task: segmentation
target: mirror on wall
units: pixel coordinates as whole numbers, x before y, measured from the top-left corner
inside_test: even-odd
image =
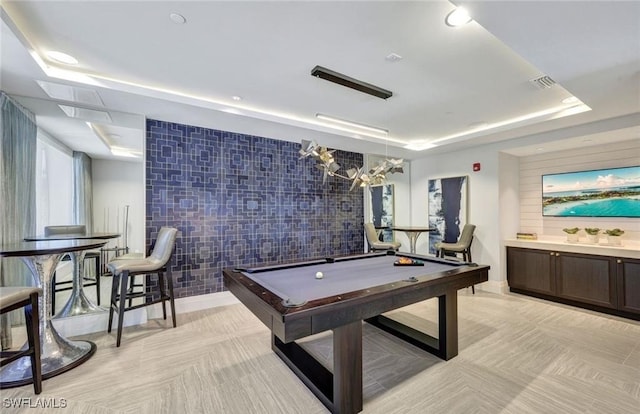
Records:
[[[371,214],[372,222],[377,229],[379,238],[381,241],[388,242],[394,241],[394,232],[390,229],[394,224],[394,184],[383,184],[385,185],[371,186],[370,188],[371,202]]]

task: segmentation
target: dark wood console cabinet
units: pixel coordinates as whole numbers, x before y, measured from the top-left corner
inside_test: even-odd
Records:
[[[507,247],[507,278],[511,292],[520,293],[640,320],[640,259],[635,259],[576,253],[513,247]]]
[[[622,258],[616,260],[617,269],[618,309],[640,315],[640,259],[634,259]]]

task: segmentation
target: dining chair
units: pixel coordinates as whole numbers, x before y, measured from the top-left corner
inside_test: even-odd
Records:
[[[472,262],[471,251],[471,247],[476,226],[472,224],[465,224],[458,240],[456,243],[449,243],[443,242],[436,244],[437,256],[443,258],[447,255],[457,256],[457,254],[462,254],[462,260],[466,262]],[[472,284],[472,293],[475,294],[475,289]]]
[[[107,264],[113,276],[108,328],[107,332],[111,333],[114,313],[118,313],[116,347],[120,347],[125,312],[143,307],[161,303],[163,312],[163,319],[167,320],[166,301],[170,303],[173,327],[177,327],[174,297],[173,282],[170,265],[170,260],[173,256],[178,230],[171,227],[162,227],[158,233],[152,253],[147,258],[133,258],[115,259]],[[128,281],[138,275],[148,275],[147,282],[151,274],[158,274],[157,287],[146,282],[145,291],[140,292],[128,288]],[[140,304],[134,304],[130,301],[135,298],[143,298],[144,302]]]
[[[21,308],[25,308],[28,347],[17,351],[1,351],[0,367],[4,366],[20,358],[28,356],[30,361],[34,390],[35,394],[41,394],[42,388],[41,349],[39,323],[39,307],[38,302],[39,298],[42,293],[42,289],[34,287],[0,287],[0,315]]]
[[[384,242],[379,240],[377,232],[373,223],[364,223],[365,234],[369,248],[369,251],[384,250],[392,250],[396,251],[401,247],[401,243],[396,241],[388,242]]]
[[[96,286],[97,305],[100,306],[100,296],[101,258],[102,255],[100,251],[87,251],[84,257],[85,262],[89,260],[94,260],[95,277],[85,274],[83,276],[83,286]],[[44,226],[45,236],[66,235],[86,235],[86,225],[55,225],[53,226]],[[57,281],[55,271],[51,281],[52,291],[51,300],[52,314],[55,314],[55,303],[56,293],[73,289],[72,280],[64,281]],[[65,255],[63,259],[69,261],[69,255]]]

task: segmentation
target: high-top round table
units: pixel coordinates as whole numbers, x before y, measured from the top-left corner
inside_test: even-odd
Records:
[[[58,263],[64,254],[74,252],[99,248],[106,244],[107,240],[59,240],[57,241],[21,242],[0,245],[0,257],[19,257],[31,271],[36,286],[42,288],[43,292],[38,303],[40,312],[39,319],[42,373],[44,379],[53,377],[69,370],[81,364],[90,358],[95,352],[96,348],[95,344],[89,341],[72,341],[62,337],[51,323],[51,290],[50,281]],[[32,383],[32,375],[29,357],[25,357],[17,360],[0,368],[0,387],[5,388],[24,385]]]
[[[390,228],[394,231],[402,231],[406,234],[409,239],[410,243],[410,252],[416,254],[416,243],[419,236],[424,232],[428,232],[437,230],[434,228],[425,227],[403,226],[394,226]]]
[[[77,250],[70,253],[73,266],[72,285],[71,293],[67,301],[60,311],[54,314],[53,318],[60,318],[108,310],[99,306],[91,301],[85,294],[83,289],[84,259],[87,250]],[[64,240],[85,240],[89,239],[106,240],[120,237],[120,234],[114,233],[86,233],[81,234],[60,234],[45,236],[45,235],[26,237],[24,241],[41,241]]]

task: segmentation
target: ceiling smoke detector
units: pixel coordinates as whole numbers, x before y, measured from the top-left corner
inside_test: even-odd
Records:
[[[169,15],[171,21],[177,24],[182,24],[186,23],[186,19],[183,15],[174,12]]]
[[[399,55],[395,53],[391,53],[385,57],[385,61],[386,60],[390,62],[397,62],[401,60],[402,60],[402,56]]]
[[[548,89],[555,85],[556,83],[553,79],[548,76],[543,76],[538,78],[532,79],[529,82],[537,88],[540,89]]]

